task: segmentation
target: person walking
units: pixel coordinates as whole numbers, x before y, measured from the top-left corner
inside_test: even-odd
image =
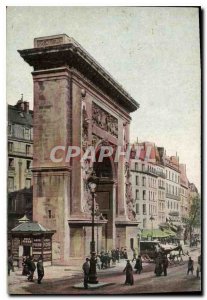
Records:
[[[11,255],[13,254],[9,255],[8,260],[8,276],[10,276],[10,272],[12,269],[12,272],[14,272],[13,259],[13,255]]]
[[[164,255],[163,260],[163,268],[164,276],[167,276],[168,260],[167,255]]]
[[[38,261],[37,264],[37,270],[38,280],[38,284],[41,284],[41,282],[44,276],[44,271],[43,260],[41,256],[40,256]]]
[[[188,262],[188,267],[187,274],[188,276],[190,271],[193,276],[194,266],[194,262],[191,258],[190,256]]]
[[[27,262],[29,273],[29,275],[27,279],[32,282],[34,281],[33,278],[36,267],[34,262],[34,258],[30,256],[28,261]]]
[[[198,264],[197,268],[196,273],[197,278],[201,278],[199,277],[199,273],[201,273],[201,255],[199,255],[198,258]]]
[[[125,285],[132,285],[134,284],[133,271],[132,265],[131,265],[129,260],[127,260],[127,262],[126,266],[123,271],[124,272],[126,272],[126,276]]]
[[[89,260],[90,262],[89,258],[86,258],[86,260],[82,267],[84,274],[84,288],[87,289],[88,289],[88,287],[89,273],[90,269]]]
[[[141,255],[138,255],[138,259],[137,257],[136,262],[134,268],[135,270],[136,268],[136,273],[140,274],[143,268],[142,266],[142,262]]]

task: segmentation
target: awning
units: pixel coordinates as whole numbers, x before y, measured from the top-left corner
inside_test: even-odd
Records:
[[[164,231],[167,235],[171,237],[176,236],[176,233],[173,231],[169,229],[165,229]]]
[[[142,232],[141,237],[146,238],[150,237],[157,238],[162,238],[169,237],[169,234],[166,234],[165,231],[163,231],[159,229],[153,229],[153,231],[149,229],[144,229]]]

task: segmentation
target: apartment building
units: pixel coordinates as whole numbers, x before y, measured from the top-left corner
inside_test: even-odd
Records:
[[[8,192],[8,228],[10,229],[16,225],[17,219],[21,217],[26,213],[28,217],[32,218],[32,174],[31,170],[33,155],[33,130],[32,126],[33,112],[29,108],[29,103],[20,99],[16,105],[8,105],[8,186],[7,184]]]

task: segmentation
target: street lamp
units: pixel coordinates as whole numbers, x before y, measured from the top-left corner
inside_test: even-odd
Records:
[[[153,240],[153,221],[156,219],[151,215],[150,219],[151,223],[151,240]]]
[[[92,217],[92,237],[90,247],[90,251],[91,257],[90,262],[89,281],[89,283],[96,284],[98,283],[96,269],[96,254],[95,247],[94,230],[94,226],[95,208],[95,192],[97,185],[95,181],[96,181],[96,177],[94,176],[92,176],[88,181],[88,186],[90,190],[90,192],[92,196],[92,213],[91,211]]]

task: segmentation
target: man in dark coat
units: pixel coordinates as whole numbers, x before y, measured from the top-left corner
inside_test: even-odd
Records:
[[[137,257],[136,262],[134,268],[136,269],[136,273],[140,274],[143,268],[142,267],[142,262],[141,255],[138,255],[138,259]]]
[[[86,258],[86,260],[82,267],[84,274],[84,288],[87,289],[88,289],[88,287],[89,273],[90,269],[89,260],[90,262],[89,258]]]
[[[166,254],[163,258],[163,268],[164,276],[167,276],[168,260]]]
[[[126,272],[126,276],[125,285],[132,285],[134,284],[133,271],[132,265],[131,265],[129,260],[127,260],[127,262],[126,266],[123,271],[124,272]]]
[[[27,262],[29,272],[28,281],[31,281],[32,283],[34,274],[36,267],[34,262],[34,258],[33,257],[29,257],[28,261]]]
[[[199,274],[201,271],[201,255],[199,255],[198,258],[198,264],[197,268],[196,273],[197,278],[199,278]]]
[[[187,274],[188,276],[190,271],[193,276],[194,265],[194,262],[191,258],[190,256],[188,262],[188,267]]]
[[[43,279],[44,275],[44,269],[42,257],[39,257],[39,259],[37,263],[37,268],[38,280],[38,284],[41,284],[41,280]]]
[[[10,276],[10,271],[12,270],[14,273],[13,259],[13,255],[9,255],[8,260],[8,276]]]

